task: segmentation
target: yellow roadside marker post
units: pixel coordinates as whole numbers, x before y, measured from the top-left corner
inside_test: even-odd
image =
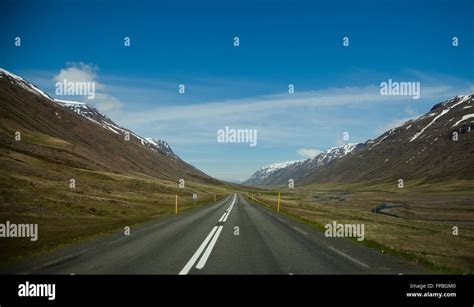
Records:
[[[280,209],[280,193],[279,191],[278,196],[277,210],[279,213]]]
[[[175,214],[179,213],[178,212],[178,196],[176,193],[175,198]]]

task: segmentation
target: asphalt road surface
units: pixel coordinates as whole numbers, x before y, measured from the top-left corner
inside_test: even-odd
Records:
[[[45,256],[38,257],[11,269],[9,273],[32,274],[225,274],[415,274],[423,273],[422,269],[396,257],[380,253],[350,240],[341,238],[326,238],[323,232],[254,203],[239,194],[234,194],[206,206],[194,209],[184,213],[147,223],[132,229],[129,236],[120,233],[57,250]]]

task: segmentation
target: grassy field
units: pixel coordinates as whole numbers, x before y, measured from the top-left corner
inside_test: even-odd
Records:
[[[324,225],[337,221],[337,223],[365,223],[365,240],[361,243],[376,249],[383,253],[391,253],[420,264],[436,273],[471,274],[474,270],[474,206],[473,208],[474,188],[471,182],[448,182],[436,184],[426,184],[420,181],[407,184],[402,190],[392,184],[372,185],[367,184],[349,185],[336,184],[330,185],[314,185],[298,189],[281,189],[280,211],[312,225],[320,230],[324,230]],[[278,188],[274,190],[254,192],[254,197],[263,204],[276,209]],[[374,209],[383,203],[394,206],[390,209],[378,211],[374,214]],[[458,226],[459,235],[453,235],[453,226]]]
[[[5,266],[29,256],[44,253],[61,246],[92,238],[166,215],[175,214],[175,194],[178,194],[179,213],[223,197],[228,192],[226,188],[199,184],[187,181],[185,189],[178,189],[178,182],[158,179],[138,174],[124,175],[60,166],[54,163],[16,152],[0,151],[0,223],[38,223],[39,239],[33,243],[29,238],[1,238],[0,243],[0,263]],[[71,178],[76,179],[76,188],[70,188],[69,182]],[[194,203],[192,193],[198,193],[198,200]]]
[[[5,266],[29,256],[48,252],[61,246],[89,239],[166,215],[175,214],[175,194],[179,195],[180,212],[211,202],[231,192],[231,187],[199,184],[187,181],[185,189],[178,189],[178,183],[172,180],[159,179],[136,173],[123,174],[85,169],[74,163],[57,163],[54,159],[0,148],[0,223],[37,223],[39,227],[39,240],[34,242],[26,238],[1,238],[0,243],[0,266]],[[419,180],[406,182],[403,189],[398,189],[396,183],[374,184],[369,183],[312,185],[293,189],[281,189],[281,211],[323,230],[325,224],[335,221],[339,223],[365,223],[365,244],[384,253],[392,253],[421,264],[435,272],[460,273],[472,273],[474,269],[474,206],[474,184],[470,181],[453,181],[438,183]],[[256,199],[275,209],[278,189],[255,189],[241,186],[239,190],[244,194],[258,195]],[[57,139],[27,133],[23,136],[32,143],[69,151],[72,145]],[[69,184],[71,178],[76,180],[76,186],[73,190]],[[194,205],[192,193],[198,193],[198,201]],[[459,235],[453,235],[453,226],[459,227]]]

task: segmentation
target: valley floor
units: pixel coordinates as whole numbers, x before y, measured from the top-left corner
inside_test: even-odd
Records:
[[[281,191],[281,211],[289,215],[311,224],[315,227],[324,230],[324,226],[334,222],[346,224],[365,224],[365,239],[362,244],[372,247],[383,253],[395,254],[420,264],[435,271],[449,273],[472,273],[474,269],[474,257],[471,252],[474,248],[474,211],[472,206],[474,199],[474,188],[470,182],[448,182],[450,183],[411,186],[404,189],[393,189],[386,186],[365,185],[315,185],[299,189]],[[276,209],[278,189],[270,191],[249,191],[248,193],[263,205]]]
[[[123,175],[114,173],[88,170],[53,163],[27,155],[0,150],[0,223],[29,224],[33,223],[38,225],[38,240],[32,241],[28,238],[0,238],[0,263],[2,267],[21,261],[34,255],[45,254],[59,247],[77,243],[117,231],[125,232],[125,228],[165,216],[175,214],[175,195],[178,195],[179,213],[183,212],[221,198],[229,193],[224,186],[219,186],[188,182],[185,189],[178,189],[178,182],[154,178],[140,174]],[[75,188],[70,187],[70,178],[75,178]],[[193,201],[193,193],[198,194],[198,199]]]
[[[427,272],[422,268],[398,257],[380,253],[364,246],[343,238],[327,238],[318,230],[263,207],[239,194],[235,193],[203,207],[192,210],[176,216],[168,217],[134,228],[129,236],[118,233],[63,249],[10,268],[9,273],[34,274],[194,274],[344,274],[423,274]]]

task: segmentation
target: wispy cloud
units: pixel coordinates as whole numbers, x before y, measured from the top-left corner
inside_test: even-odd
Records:
[[[86,64],[82,62],[67,62],[67,67],[63,68],[55,75],[53,79],[57,82],[61,82],[66,79],[73,82],[96,82],[97,76],[98,67],[91,64]],[[98,89],[104,87],[99,83],[96,88]]]
[[[195,104],[158,106],[145,110],[133,110],[118,115],[118,120],[125,125],[131,126],[144,131],[148,134],[158,131],[171,136],[173,142],[181,142],[180,138],[187,142],[191,139],[193,143],[210,143],[215,141],[216,129],[226,126],[238,128],[254,128],[259,130],[259,144],[271,143],[288,144],[316,145],[320,147],[318,143],[309,143],[312,138],[315,142],[313,135],[318,133],[319,139],[327,139],[328,134],[335,135],[340,138],[342,132],[351,129],[373,127],[369,114],[380,109],[379,115],[384,117],[384,121],[392,121],[394,116],[400,116],[400,114],[387,114],[383,110],[384,106],[390,105],[395,106],[413,102],[409,98],[402,96],[380,96],[379,85],[368,85],[361,87],[345,87],[303,92],[291,94],[278,94],[239,99],[232,99]],[[431,104],[456,94],[459,89],[453,85],[447,85],[434,84],[424,86],[421,101],[427,101]],[[333,143],[338,142],[335,138]],[[402,107],[400,113],[404,112]]]
[[[317,149],[311,148],[302,148],[296,151],[301,157],[306,158],[312,158],[316,156],[317,155],[323,151]]]
[[[376,128],[376,130],[375,130],[377,135],[381,135],[382,134],[388,130],[398,127],[402,125],[406,122],[411,119],[413,119],[413,117],[408,117],[406,118],[398,119],[394,119],[390,121],[386,124],[380,127]]]
[[[90,70],[77,64],[74,70],[66,68],[55,75],[69,73],[100,82],[100,90],[93,105],[99,108],[119,124],[128,128],[143,136],[156,137],[168,141],[177,153],[205,171],[220,178],[245,178],[264,164],[311,157],[330,147],[347,143],[343,138],[343,132],[349,132],[351,143],[361,142],[378,136],[389,129],[402,124],[406,121],[428,111],[433,104],[473,89],[468,81],[442,77],[422,79],[425,75],[418,73],[414,79],[421,82],[421,98],[415,101],[407,96],[381,96],[378,82],[359,86],[346,86],[296,92],[292,94],[285,93],[285,88],[273,87],[274,94],[260,94],[250,95],[246,92],[240,95],[238,82],[211,81],[187,80],[187,92],[183,95],[177,94],[177,81],[146,79],[119,76],[101,75],[97,69]],[[217,143],[217,130],[227,127],[240,129],[258,129],[258,146],[250,150],[247,145]],[[41,73],[38,80],[45,80],[45,74]],[[235,162],[220,163],[221,159]],[[249,84],[243,84],[243,88],[250,88]],[[221,95],[214,95],[217,88]],[[81,75],[85,70],[89,75]],[[398,80],[413,80],[406,78]],[[228,91],[227,86],[233,87]]]

